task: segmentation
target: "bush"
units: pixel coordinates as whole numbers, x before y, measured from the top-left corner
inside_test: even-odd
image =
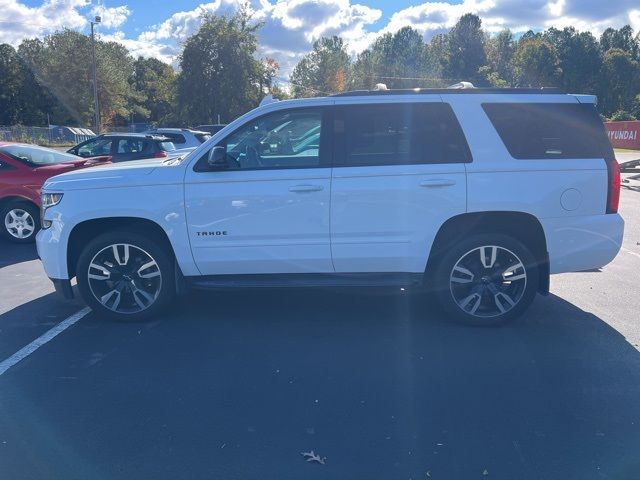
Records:
[[[636,120],[636,117],[630,113],[626,111],[622,110],[618,110],[610,117],[609,121],[632,121]]]

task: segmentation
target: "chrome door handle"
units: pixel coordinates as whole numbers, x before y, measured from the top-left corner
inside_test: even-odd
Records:
[[[291,186],[289,189],[290,192],[300,193],[307,192],[321,191],[323,190],[323,186],[319,185],[294,185],[296,186]]]
[[[425,180],[420,183],[420,186],[429,188],[432,187],[439,187],[452,186],[456,184],[456,181],[451,179],[432,179],[430,180]]]

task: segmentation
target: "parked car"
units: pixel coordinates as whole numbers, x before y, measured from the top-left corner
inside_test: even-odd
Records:
[[[154,135],[166,137],[175,145],[177,149],[194,148],[199,146],[211,137],[210,132],[197,130],[174,128],[157,128],[143,132],[148,135]]]
[[[185,159],[67,173],[47,181],[43,193],[45,227],[38,235],[37,248],[47,274],[62,293],[72,297],[70,281],[75,275],[82,298],[98,313],[117,319],[138,319],[159,313],[184,286],[207,288],[250,286],[397,286],[429,289],[450,317],[481,326],[507,322],[523,313],[537,293],[548,294],[550,274],[598,269],[613,260],[621,246],[624,224],[617,211],[620,188],[619,168],[595,107],[595,96],[566,94],[553,89],[461,89],[355,91],[326,98],[302,99],[264,104],[231,123],[225,136],[205,143]]]
[[[196,130],[209,132],[212,135],[216,133],[226,126],[226,124],[207,124],[203,125],[197,125]]]
[[[193,149],[177,149],[170,139],[165,136],[151,135],[136,133],[106,133],[81,143],[68,150],[67,152],[84,158],[98,156],[108,156],[113,163],[152,158],[166,158],[170,156],[179,156]]]
[[[38,146],[18,143],[0,142],[0,222],[0,235],[12,241],[22,243],[35,241],[35,236],[40,227],[40,190],[45,180],[55,175],[84,167],[108,162],[108,157],[102,157],[83,159],[73,155]]]

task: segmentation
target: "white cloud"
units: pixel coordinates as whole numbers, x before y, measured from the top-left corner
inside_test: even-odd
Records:
[[[23,39],[38,36],[63,28],[79,29],[86,25],[87,21],[79,10],[88,5],[88,0],[45,0],[40,7],[30,7],[17,0],[0,0],[0,42],[8,43],[17,46]]]
[[[125,5],[108,8],[103,5],[94,6],[91,11],[92,15],[97,15],[101,17],[101,25],[107,28],[111,29],[119,27],[124,23],[131,14],[131,10]]]

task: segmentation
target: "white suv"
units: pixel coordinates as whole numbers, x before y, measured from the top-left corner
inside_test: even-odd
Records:
[[[591,96],[569,95],[553,90],[492,89],[428,90],[351,92],[330,97],[267,103],[234,121],[184,159],[134,162],[73,172],[51,178],[43,188],[43,226],[36,243],[47,274],[64,295],[72,296],[70,281],[75,275],[81,295],[95,311],[119,319],[135,319],[155,314],[187,286],[210,288],[249,286],[427,286],[450,317],[481,325],[501,323],[522,313],[537,293],[547,294],[550,274],[599,268],[613,260],[622,244],[623,221],[617,213],[620,179],[618,166]]]

